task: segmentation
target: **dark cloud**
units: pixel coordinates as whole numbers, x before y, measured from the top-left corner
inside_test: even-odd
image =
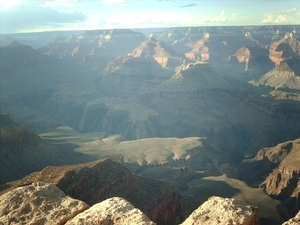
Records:
[[[198,4],[186,4],[188,5],[184,5],[179,8],[193,7],[197,5]]]
[[[63,24],[77,23],[76,22],[84,21],[88,18],[80,12],[66,13],[62,13],[52,8],[46,7],[42,7],[34,6],[30,7],[26,6],[20,6],[11,10],[7,10],[1,11],[1,20],[3,23],[1,26],[1,33],[12,33],[17,32],[21,30],[34,28],[51,26],[55,25],[60,28]]]

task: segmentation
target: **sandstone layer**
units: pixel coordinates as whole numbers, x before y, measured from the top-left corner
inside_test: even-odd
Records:
[[[54,185],[41,182],[37,182],[17,188],[7,193],[0,196],[0,224],[5,225],[22,224],[26,225],[27,224],[63,224],[71,218],[89,207],[86,203],[67,196],[58,188]]]
[[[188,225],[192,224],[197,225],[209,225],[228,224],[251,225],[259,225],[259,220],[258,209],[246,204],[239,200],[227,198],[223,198],[214,196],[210,198],[191,214],[181,225]]]

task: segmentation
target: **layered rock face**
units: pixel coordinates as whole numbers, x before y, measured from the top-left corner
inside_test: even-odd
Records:
[[[206,43],[208,39],[208,36],[207,36],[195,42],[189,42],[187,45],[187,46],[192,48],[193,49],[189,52],[185,53],[185,55],[188,59],[196,61],[208,61],[209,59],[209,48],[205,45],[205,41]]]
[[[182,199],[174,189],[171,184],[163,181],[148,180],[139,176],[135,176],[125,167],[108,159],[105,159],[95,162],[77,165],[57,167],[48,167],[40,172],[33,173],[20,180],[19,185],[40,181],[51,183],[56,185],[68,195],[86,202],[91,205],[102,201],[108,198],[118,196],[123,198],[129,201],[147,215],[150,219],[159,224],[173,223],[183,221],[187,212],[185,204]]]
[[[274,147],[267,147],[260,150],[258,152],[255,157],[251,159],[247,159],[243,160],[240,164],[243,173],[245,177],[249,180],[262,180],[266,178],[272,171],[275,168],[279,166],[282,161],[291,151],[293,147],[293,142],[283,142],[285,143],[281,143]]]
[[[294,215],[299,211],[300,207],[300,170],[300,150],[300,139],[297,139],[281,145],[287,145],[289,148],[283,149],[278,146],[270,149],[269,152],[277,150],[277,154],[271,154],[274,161],[280,162],[279,166],[273,170],[265,180],[260,186],[260,187],[264,188],[269,195],[277,199],[281,200],[282,204],[288,208],[292,215]]]
[[[259,218],[258,209],[244,203],[244,202],[234,199],[218,197],[214,196],[210,198],[191,214],[181,225],[188,225],[192,224],[199,225],[207,225],[229,224],[252,225],[259,225]]]
[[[54,185],[41,182],[34,183],[20,187],[0,196],[0,224],[38,224],[63,224],[71,218],[90,207],[85,202],[66,196],[61,190]]]
[[[277,88],[284,88],[299,89],[300,83],[300,69],[299,65],[300,49],[300,43],[295,37],[293,32],[287,32],[284,37],[278,41],[271,43],[269,51],[269,57],[271,61],[275,64],[275,68],[264,75],[260,78],[255,80],[249,81],[254,85],[265,85]]]
[[[155,224],[146,216],[138,209],[134,207],[131,203],[121,198],[117,197],[113,197],[102,202],[94,205],[90,208],[83,212],[79,214],[75,217],[67,222],[66,225],[74,225],[97,224],[112,224],[117,225],[130,224],[153,225]]]
[[[285,33],[285,37],[280,40],[272,43],[269,50],[269,55],[270,59],[274,62],[276,66],[278,66],[289,57],[298,56],[300,55],[300,42],[297,40],[292,32]]]
[[[300,157],[299,152],[300,140],[296,138],[296,140],[284,142],[272,147],[267,147],[260,150],[254,158],[245,160],[239,164],[243,175],[246,180],[260,182],[259,186],[265,190],[267,194],[276,199],[280,200],[283,207],[279,207],[278,210],[282,217],[286,219],[290,218],[298,212],[300,208],[299,196],[300,190],[299,175],[300,177],[299,168],[299,161]]]
[[[175,52],[164,43],[157,40],[151,36],[150,35],[149,39],[144,42],[131,53],[127,55],[134,57],[152,57],[164,68],[172,69],[173,70],[177,67],[184,63],[185,59],[183,56],[181,56]]]

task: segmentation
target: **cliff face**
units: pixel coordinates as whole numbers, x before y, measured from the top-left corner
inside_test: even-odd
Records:
[[[300,180],[299,182],[300,174],[300,169],[299,165],[300,155],[300,139],[296,139],[296,140],[286,143],[288,147],[284,149],[279,146],[273,147],[275,148],[270,148],[268,152],[276,151],[276,154],[268,154],[273,157],[267,157],[273,159],[271,160],[280,163],[278,167],[274,169],[260,186],[260,187],[264,188],[269,195],[277,199],[281,200],[283,205],[287,207],[291,213],[291,215],[295,215],[299,211],[300,207]],[[282,147],[285,144],[281,144]]]
[[[283,88],[300,89],[300,70],[299,63],[300,49],[300,43],[295,37],[293,32],[287,32],[283,38],[278,41],[272,42],[269,49],[269,57],[271,61],[275,64],[275,68],[264,75],[260,78],[255,80],[249,81],[254,85],[265,85],[277,88]]]
[[[288,58],[291,57],[299,56],[300,54],[300,42],[297,40],[292,32],[289,32],[285,34],[284,38],[278,41],[272,43],[269,50],[269,55],[270,59],[274,62],[276,66],[278,66],[284,61]]]
[[[193,49],[189,52],[185,53],[185,55],[188,59],[196,61],[208,61],[209,59],[209,49],[205,44],[206,40],[207,42],[207,37],[206,39],[205,37],[195,42],[191,42],[187,44],[187,46],[192,48]]]
[[[52,183],[56,185],[68,195],[86,202],[91,205],[111,197],[118,196],[130,201],[133,205],[148,215],[150,219],[159,224],[171,223],[173,221],[183,221],[186,215],[186,206],[182,199],[173,188],[170,183],[160,181],[148,180],[138,176],[135,176],[125,167],[108,159],[104,159],[96,162],[84,164],[59,167],[48,167],[40,172],[33,173],[23,178],[18,185],[40,181]],[[158,214],[155,212],[161,212]]]

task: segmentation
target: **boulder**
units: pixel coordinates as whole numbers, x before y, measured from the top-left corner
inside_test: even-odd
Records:
[[[42,182],[37,182],[17,188],[0,196],[0,224],[2,225],[11,224],[9,225],[18,224],[63,224],[71,218],[90,207],[85,202],[66,196],[61,190],[54,185]]]
[[[100,203],[97,203],[87,210],[79,214],[75,217],[67,222],[66,225],[73,225],[96,224],[112,224],[116,225],[129,224],[152,225],[156,224],[151,221],[148,217],[130,203],[122,198],[118,197],[114,197],[106,200]]]
[[[253,225],[259,225],[259,220],[258,209],[243,202],[239,200],[231,198],[225,198],[214,196],[211,197],[205,202],[188,217],[181,225],[188,225],[192,224],[197,225],[203,225],[210,224],[208,225],[227,224]]]

